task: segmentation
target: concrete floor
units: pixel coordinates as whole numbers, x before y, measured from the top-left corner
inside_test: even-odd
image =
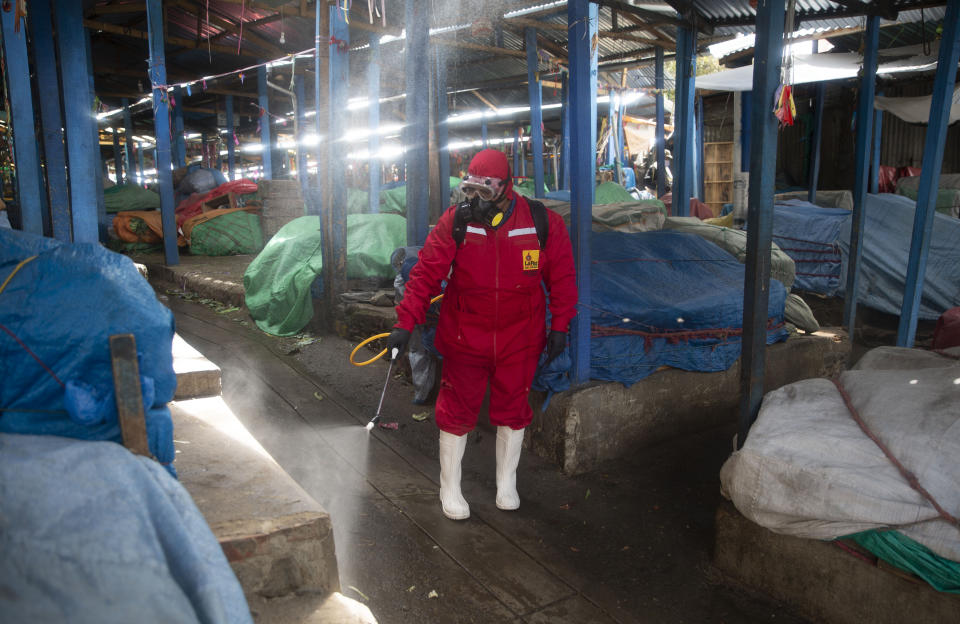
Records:
[[[437,432],[430,407],[411,405],[412,387],[401,379],[391,379],[382,420],[398,423],[398,430],[378,429],[368,436],[362,427],[375,412],[386,373],[383,361],[361,369],[347,363],[352,344],[332,335],[296,349],[295,340],[270,337],[240,321],[249,320],[243,312],[223,314],[197,303],[160,295],[175,313],[178,333],[223,370],[223,397],[231,409],[280,465],[332,515],[342,593],[367,604],[381,623],[468,622],[804,622],[788,609],[762,597],[729,588],[710,563],[715,511],[720,499],[717,473],[730,448],[733,426],[667,442],[573,479],[560,474],[554,465],[524,452],[517,481],[523,504],[518,512],[501,512],[494,507],[494,432],[484,420],[472,436],[464,461],[464,492],[473,513],[467,522],[451,522],[442,516],[438,500]],[[426,412],[432,417],[420,423],[411,417]]]

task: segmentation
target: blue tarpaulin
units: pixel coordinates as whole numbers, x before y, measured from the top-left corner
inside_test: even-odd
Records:
[[[841,256],[838,244],[838,236],[841,229],[850,218],[851,214],[848,210],[820,207],[802,200],[788,200],[774,205],[773,240],[796,264],[796,278],[792,288],[832,296],[838,292],[841,269]]]
[[[591,309],[584,312],[591,313],[591,379],[616,381],[628,386],[650,375],[663,365],[693,371],[719,371],[728,369],[741,354],[744,266],[726,251],[696,235],[670,231],[636,233],[603,232],[592,234]],[[768,313],[767,344],[787,339],[783,318],[786,290],[780,282],[771,279]],[[571,365],[566,353],[539,374],[535,387],[540,390],[561,391],[570,386],[563,372]]]
[[[172,363],[173,315],[157,299],[153,290],[128,257],[109,251],[97,244],[65,244],[13,230],[0,230],[0,284],[9,279],[0,297],[0,432],[64,436],[77,439],[121,441],[114,391],[109,339],[110,335],[132,333],[136,340],[149,446],[156,459],[167,465],[174,457],[171,417],[166,404],[173,399],[177,382]]]

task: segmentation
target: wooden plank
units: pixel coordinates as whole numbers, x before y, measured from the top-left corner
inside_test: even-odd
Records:
[[[124,446],[135,454],[151,457],[148,444],[143,406],[135,339],[134,334],[120,334],[110,336],[110,349],[118,417]]]
[[[144,40],[148,39],[149,35],[146,31],[95,20],[84,19],[83,26],[89,29],[132,38]],[[192,49],[206,48],[206,41],[198,46],[196,41],[177,37],[165,36],[165,42],[174,45],[181,46]],[[209,48],[214,51],[237,55],[236,47],[219,45],[211,43]]]

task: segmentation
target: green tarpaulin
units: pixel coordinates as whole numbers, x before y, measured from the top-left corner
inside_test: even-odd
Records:
[[[258,216],[244,211],[238,211],[218,216],[195,226],[190,235],[190,252],[195,255],[220,256],[258,253],[263,246],[263,237]]]
[[[160,209],[160,198],[157,193],[132,184],[124,185],[117,185],[104,190],[104,197],[105,209],[107,213],[114,213],[122,211]]]
[[[843,539],[850,539],[871,552],[880,559],[898,568],[917,575],[939,591],[949,593],[960,594],[960,563],[939,556],[923,545],[897,531],[883,531],[871,530],[847,536]]]
[[[406,185],[381,191],[379,209],[381,213],[406,215]],[[368,213],[369,209],[367,191],[355,189],[348,189],[347,214],[359,214]],[[449,177],[450,190],[457,188],[462,180],[455,177]]]
[[[309,322],[313,313],[310,287],[322,270],[320,221],[318,216],[304,216],[296,219],[283,226],[248,267],[244,279],[246,305],[259,328],[270,334],[284,336],[296,334]],[[389,261],[392,251],[406,244],[406,219],[398,215],[382,214],[355,214],[347,216],[347,277],[352,279],[376,277],[391,278],[395,272]]]
[[[604,182],[596,187],[595,192],[595,198],[593,203],[597,205],[602,205],[636,201],[634,197],[622,186],[614,182]]]

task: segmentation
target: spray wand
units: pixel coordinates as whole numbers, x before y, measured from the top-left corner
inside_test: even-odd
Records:
[[[381,416],[381,411],[386,391],[392,372],[393,367],[399,352],[399,348],[393,348],[391,352],[391,359],[383,389],[379,402],[376,414],[367,424],[365,428],[367,432],[371,431],[379,420]]]

